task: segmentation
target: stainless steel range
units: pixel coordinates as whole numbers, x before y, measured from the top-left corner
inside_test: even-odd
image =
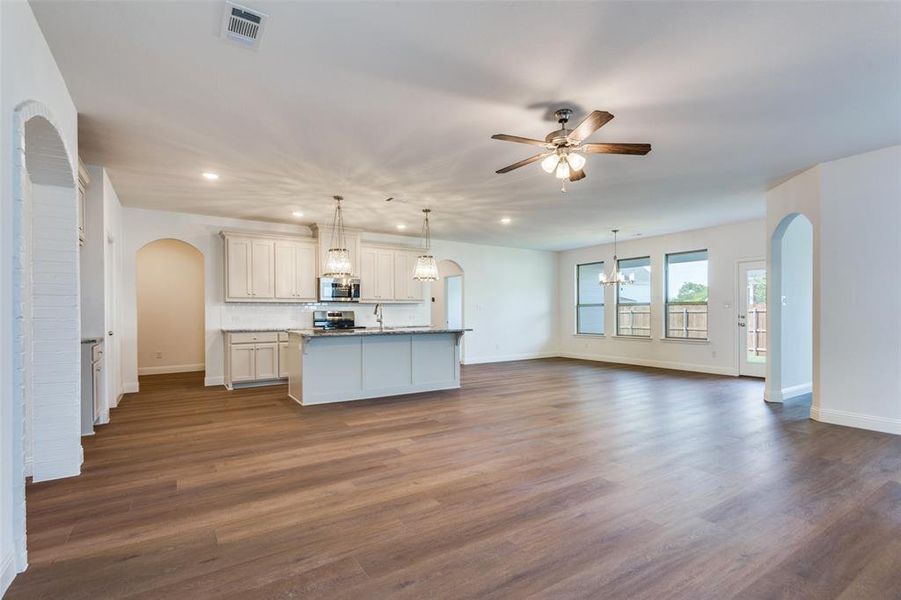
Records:
[[[313,318],[313,325],[315,329],[363,329],[366,327],[361,327],[355,326],[355,316],[353,311],[314,311]]]

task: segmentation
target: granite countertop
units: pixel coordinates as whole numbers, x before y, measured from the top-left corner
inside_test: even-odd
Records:
[[[285,332],[291,329],[287,327],[277,328],[271,327],[261,328],[263,327],[253,328],[244,327],[240,328],[236,327],[237,328],[221,328],[221,332],[226,333],[247,333],[270,332]]]
[[[462,333],[473,329],[466,329],[439,328],[419,326],[413,326],[411,327],[386,327],[382,329],[375,327],[364,329],[342,330],[298,329],[289,330],[289,333],[297,334],[306,337],[327,337],[350,336],[389,335],[427,334],[442,333]]]

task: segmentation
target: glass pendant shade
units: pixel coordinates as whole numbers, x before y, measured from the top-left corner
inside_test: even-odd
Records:
[[[634,284],[635,280],[635,273],[630,273],[627,279],[622,272],[618,270],[617,243],[617,237],[618,229],[612,230],[614,237],[614,246],[613,269],[610,273],[602,272],[599,276],[599,285],[608,286],[626,284]]]
[[[424,247],[424,251],[422,255],[418,256],[414,270],[413,279],[419,281],[437,281],[439,278],[437,263],[434,257],[430,252],[430,245],[431,241],[429,216],[432,209],[423,209],[424,219],[422,229],[422,240]]]
[[[336,203],[331,235],[331,243],[326,256],[326,261],[323,275],[330,277],[348,277],[353,275],[353,267],[347,247],[346,240],[341,203],[343,199],[343,196],[334,196]]]
[[[540,164],[543,170],[549,174],[554,172],[557,166],[560,161],[560,157],[556,154],[551,154],[542,160]]]
[[[423,281],[436,281],[439,279],[437,263],[433,255],[420,255],[417,259],[413,277],[414,280]]]
[[[564,159],[559,161],[555,173],[556,178],[561,179],[567,179],[570,175],[570,167],[567,161]]]
[[[351,276],[353,271],[351,262],[349,252],[346,248],[330,248],[327,252],[325,271],[325,276],[338,277],[346,277]]]
[[[585,166],[586,160],[584,156],[575,152],[571,152],[567,157],[567,161],[571,169],[576,171],[581,170]]]

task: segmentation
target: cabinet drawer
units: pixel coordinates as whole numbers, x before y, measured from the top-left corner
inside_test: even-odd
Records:
[[[230,334],[230,342],[234,344],[239,343],[274,342],[278,342],[278,332],[272,331],[274,332],[257,332],[235,333]]]

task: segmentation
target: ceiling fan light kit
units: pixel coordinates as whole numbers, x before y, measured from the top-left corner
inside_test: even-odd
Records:
[[[583,153],[644,155],[651,151],[650,144],[593,143],[589,144],[583,143],[586,138],[612,119],[613,115],[608,112],[595,110],[591,113],[574,129],[568,129],[567,124],[572,115],[572,110],[568,108],[561,108],[554,113],[562,128],[548,134],[544,141],[505,134],[494,134],[491,139],[541,146],[545,148],[546,152],[528,158],[498,170],[498,174],[506,173],[539,160],[541,168],[548,174],[553,173],[556,178],[563,180],[561,191],[565,192],[565,180],[574,182],[586,178],[584,167],[587,161]]]

